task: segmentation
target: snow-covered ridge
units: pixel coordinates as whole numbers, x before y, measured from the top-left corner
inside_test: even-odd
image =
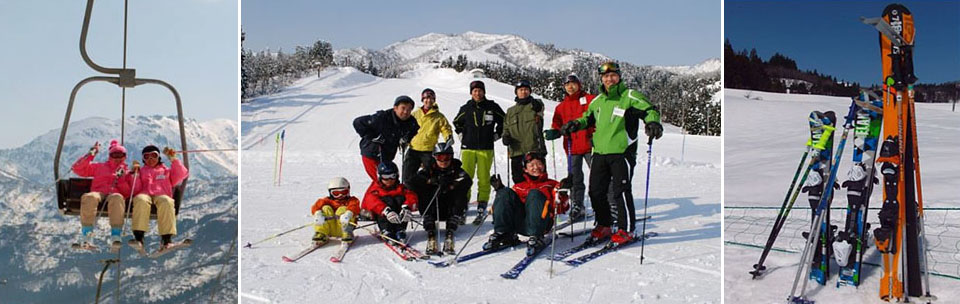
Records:
[[[589,59],[595,61],[612,59],[606,55],[575,49],[550,48],[543,44],[535,43],[517,35],[507,34],[491,34],[469,31],[461,34],[450,34],[430,33],[391,44],[380,50],[373,50],[362,48],[344,49],[335,51],[335,59],[339,62],[346,60],[354,62],[364,62],[370,60],[376,62],[388,62],[410,69],[418,63],[436,63],[451,57],[455,59],[458,55],[466,55],[468,60],[478,62],[498,62],[517,67],[534,68],[553,70],[566,70],[572,68],[575,61],[579,59]],[[719,58],[712,58],[694,66],[651,66],[651,68],[663,70],[678,74],[689,75],[718,72],[721,67]]]

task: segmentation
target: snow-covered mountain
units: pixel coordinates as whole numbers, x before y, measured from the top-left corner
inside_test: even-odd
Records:
[[[517,67],[553,70],[569,70],[578,59],[587,59],[592,62],[612,59],[606,55],[574,49],[560,49],[552,45],[535,43],[517,35],[501,34],[491,34],[470,31],[460,34],[448,34],[430,33],[391,44],[380,50],[374,50],[359,48],[337,50],[334,57],[336,62],[372,62],[378,66],[399,66],[404,72],[423,64],[437,63],[450,57],[455,58],[460,55],[466,55],[469,61],[480,62],[498,62]],[[664,70],[679,74],[709,73],[719,71],[721,66],[719,59],[713,58],[695,66],[653,66],[653,68]]]
[[[0,151],[0,246],[0,289],[0,303],[82,303],[94,301],[99,274],[104,266],[98,260],[116,258],[117,254],[76,252],[68,247],[78,236],[79,218],[60,215],[56,207],[56,197],[53,180],[52,164],[59,134],[57,128],[39,136],[24,146]],[[182,303],[208,301],[213,297],[216,303],[235,302],[237,283],[236,255],[228,250],[235,239],[237,231],[238,198],[237,169],[238,157],[236,152],[190,153],[191,172],[178,219],[178,238],[193,238],[194,246],[155,260],[137,257],[128,247],[121,252],[123,275],[121,280],[120,303]],[[119,136],[120,121],[101,118],[88,118],[71,123],[61,161],[61,177],[70,176],[69,166],[96,141],[104,143]],[[179,148],[179,136],[175,118],[160,116],[128,117],[126,128],[126,147],[131,158],[139,159],[139,150],[146,144]],[[189,149],[236,149],[237,122],[225,120],[199,121],[189,120],[185,125]],[[113,293],[116,289],[116,268],[112,266],[104,277],[101,303],[114,303]],[[104,237],[110,233],[105,219],[100,219],[95,233],[100,246],[105,247]],[[147,244],[152,251],[160,242],[154,231],[147,234]],[[100,162],[106,153],[101,153],[96,160]]]

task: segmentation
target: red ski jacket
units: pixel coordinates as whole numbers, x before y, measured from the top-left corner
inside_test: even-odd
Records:
[[[595,95],[585,93],[581,90],[577,95],[566,95],[562,101],[556,106],[551,127],[552,129],[559,130],[562,126],[568,122],[582,117],[583,113],[587,111],[589,105],[595,97]],[[574,132],[569,136],[564,136],[563,148],[571,155],[582,155],[592,152],[592,145],[591,143],[594,127],[591,127],[586,129]],[[568,150],[568,144],[572,149]]]
[[[379,216],[387,206],[380,198],[387,197],[403,196],[404,200],[403,205],[406,205],[412,211],[416,211],[418,198],[414,192],[406,188],[403,184],[398,184],[394,189],[385,189],[380,182],[374,182],[372,186],[370,186],[364,196],[361,208],[369,211]],[[398,212],[401,210],[392,210]]]
[[[559,186],[559,182],[548,178],[547,173],[545,172],[538,177],[533,177],[527,174],[523,174],[525,181],[512,186],[512,188],[524,204],[526,204],[526,199],[529,192],[533,190],[538,190],[544,194],[547,197],[541,218],[545,218],[549,215],[552,216],[554,208],[556,190]],[[560,210],[563,214],[566,210]]]

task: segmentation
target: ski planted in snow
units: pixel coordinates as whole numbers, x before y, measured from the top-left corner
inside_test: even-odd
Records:
[[[600,249],[573,259],[565,261],[565,263],[571,266],[579,266],[600,257],[604,255],[618,250],[622,248],[646,239],[657,236],[659,234],[655,232],[648,232],[642,237],[638,236],[627,242],[619,245],[615,245],[611,242],[607,244],[607,245]]]

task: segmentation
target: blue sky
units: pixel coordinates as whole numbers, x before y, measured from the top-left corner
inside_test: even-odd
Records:
[[[238,119],[238,62],[237,1],[221,0],[174,0],[170,1],[130,1],[128,28],[128,67],[136,68],[138,77],[164,80],[176,87],[182,97],[185,116],[201,120],[217,118]],[[0,1],[0,102],[5,110],[0,113],[0,148],[18,147],[39,135],[61,126],[71,89],[80,80],[90,76],[101,75],[85,65],[80,56],[78,44],[86,1]],[[97,1],[94,6],[87,43],[88,51],[94,62],[106,67],[120,67],[122,63],[123,1]],[[120,88],[104,83],[86,85],[79,93],[72,120],[94,116],[120,118]],[[172,94],[160,86],[145,85],[127,90],[127,115],[176,115]]]
[[[580,48],[637,64],[672,65],[693,65],[709,58],[719,58],[722,50],[719,0],[687,1],[446,1],[370,1],[366,0],[325,2],[296,0],[288,1],[245,0],[242,4],[242,26],[247,35],[244,47],[251,50],[278,49],[293,51],[296,45],[309,45],[318,39],[330,41],[335,49],[359,47],[379,49],[389,44],[428,33],[462,33],[468,31],[502,34],[516,34],[535,42],[552,43],[561,48]]]
[[[879,83],[881,77],[878,32],[871,27],[860,23],[859,17],[879,17],[885,6],[891,1],[789,1],[769,2],[727,0],[725,4],[725,34],[736,51],[756,48],[759,55],[766,60],[777,51],[797,61],[798,67],[803,70],[815,70],[849,81],[856,81],[864,85]],[[936,83],[960,80],[960,1],[896,1],[903,4],[913,13],[916,31],[914,58],[915,71],[920,83]]]

